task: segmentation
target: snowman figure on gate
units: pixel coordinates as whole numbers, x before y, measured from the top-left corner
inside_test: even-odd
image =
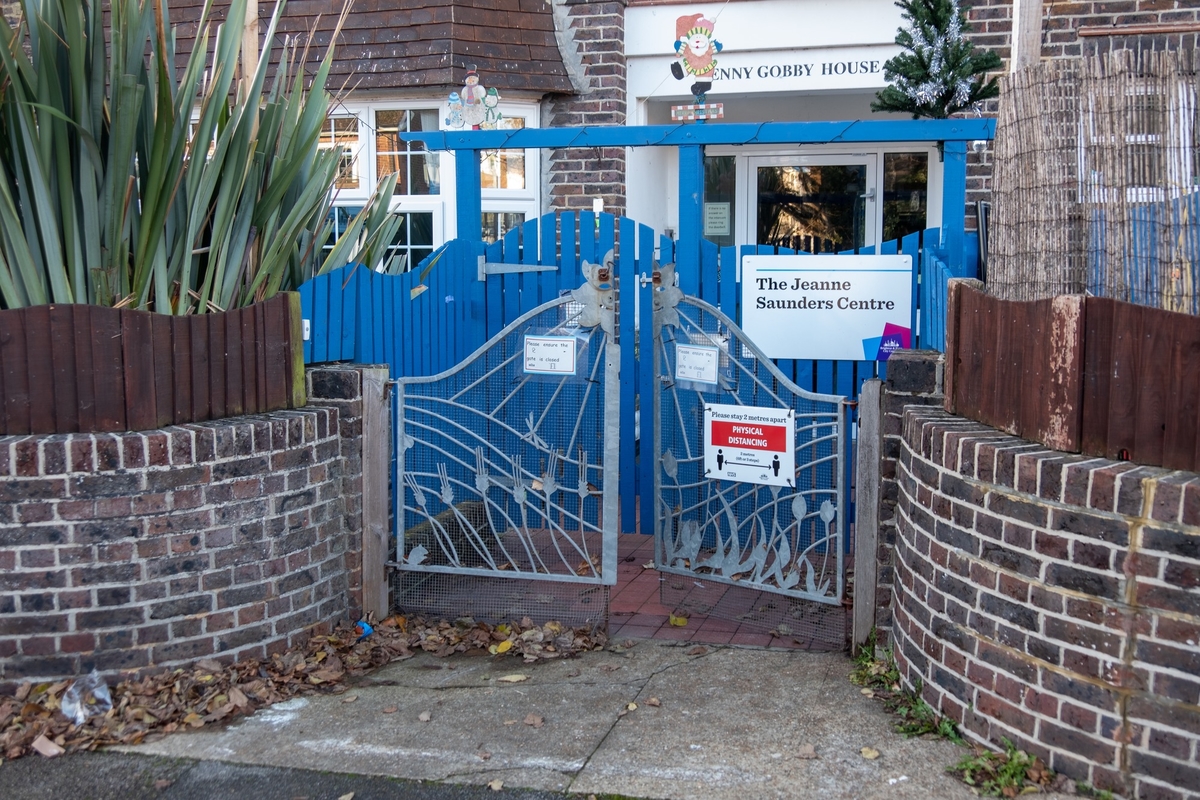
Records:
[[[464,124],[468,125],[477,130],[485,119],[486,113],[483,101],[486,96],[486,89],[479,84],[479,76],[473,64],[468,69],[465,79],[465,85],[459,93],[463,104],[462,113]]]
[[[678,17],[676,23],[676,39],[674,47],[679,59],[671,64],[672,75],[678,80],[684,79],[685,75],[693,75],[695,80],[690,89],[698,104],[704,104],[706,92],[711,89],[716,63],[715,55],[723,49],[723,45],[713,38],[714,22],[707,19],[701,14],[692,14]]]

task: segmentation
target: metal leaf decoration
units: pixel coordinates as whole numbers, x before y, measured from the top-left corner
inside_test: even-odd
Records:
[[[667,450],[663,454],[661,459],[664,472],[667,476],[673,479],[677,478],[678,470],[678,461],[671,451]]]
[[[798,522],[802,520],[807,514],[807,504],[804,496],[800,494],[796,494],[792,501],[792,510],[794,518]]]

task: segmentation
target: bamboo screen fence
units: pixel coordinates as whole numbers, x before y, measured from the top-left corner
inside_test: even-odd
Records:
[[[1004,83],[997,126],[987,281],[989,292],[1002,299],[1035,300],[1062,294],[1087,294],[1200,315],[1200,119],[1196,110],[1200,87],[1200,56],[1193,52],[1118,52],[1092,58],[1044,62],[1009,76]]]

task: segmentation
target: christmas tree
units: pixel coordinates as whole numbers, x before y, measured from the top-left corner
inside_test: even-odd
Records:
[[[999,96],[996,77],[985,81],[985,72],[1001,67],[1001,60],[995,52],[977,52],[972,44],[963,38],[968,24],[957,0],[898,0],[895,4],[902,9],[907,24],[900,29],[894,41],[906,51],[885,62],[884,75],[892,83],[878,93],[871,107],[873,111],[894,111],[911,113],[914,118],[925,117],[943,119],[959,111],[977,106],[981,101]]]

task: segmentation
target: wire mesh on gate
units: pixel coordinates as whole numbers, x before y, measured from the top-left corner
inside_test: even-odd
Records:
[[[655,295],[655,358],[657,382],[656,561],[665,575],[661,589],[664,603],[746,623],[771,626],[799,639],[842,646],[846,617],[842,604],[844,594],[846,489],[842,477],[846,431],[844,397],[809,393],[785,378],[718,309],[703,301],[668,290]],[[704,406],[716,404],[795,410],[795,485],[779,486],[708,478],[705,471]],[[681,380],[676,364],[678,346],[718,348],[717,384]]]
[[[608,588],[615,580],[615,485],[605,474],[616,467],[612,452],[617,439],[609,430],[615,391],[608,388],[616,359],[609,353],[611,324],[588,323],[587,291],[580,290],[523,316],[460,366],[438,376],[397,381],[397,441],[396,510],[398,589],[396,604],[406,610],[500,621],[517,615],[538,617],[537,608],[543,606],[562,622],[570,608],[547,606],[541,598],[570,598],[567,606],[578,605],[580,623],[606,619]],[[543,370],[529,368],[530,339],[536,347],[570,360]],[[551,583],[570,584],[562,590]]]
[[[1022,70],[1004,79],[997,125],[987,283],[989,291],[1003,299],[1034,300],[1061,294],[1086,293],[1192,314],[1200,313],[1200,122],[1197,111],[1200,76],[1195,52],[1117,52],[1084,59],[1049,61]]]

